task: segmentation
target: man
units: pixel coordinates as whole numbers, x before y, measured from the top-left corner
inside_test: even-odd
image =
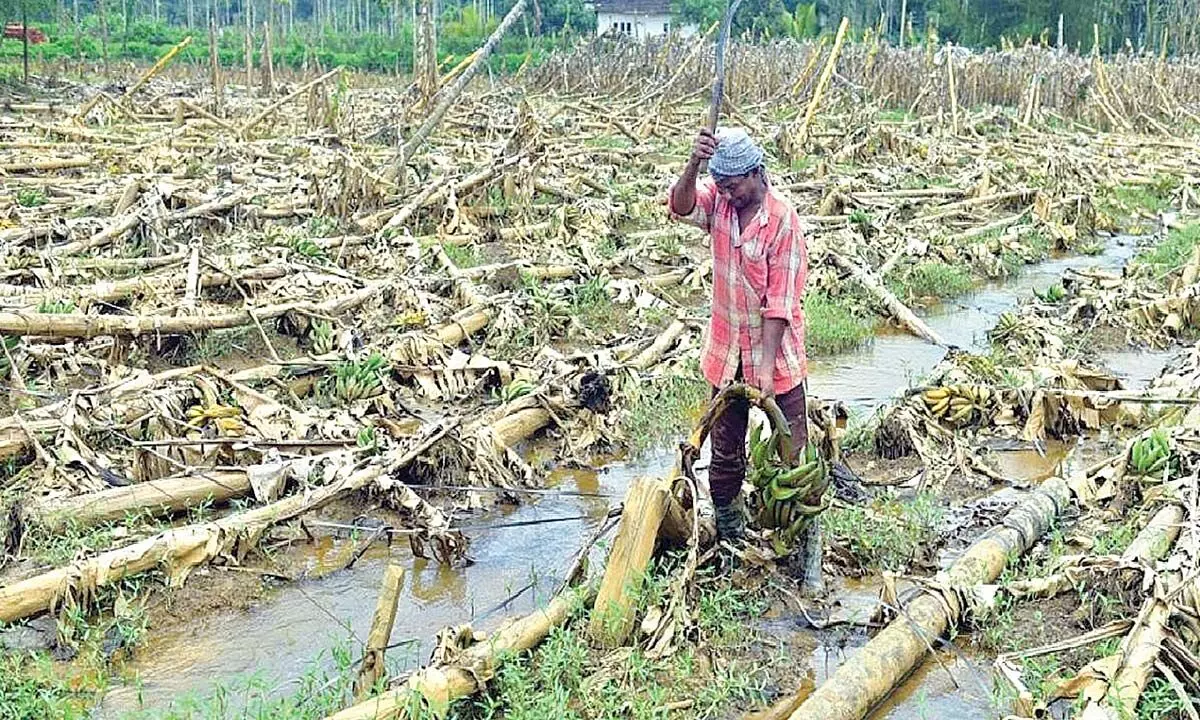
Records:
[[[688,164],[670,191],[669,204],[672,217],[704,229],[711,235],[714,270],[712,314],[699,365],[706,379],[716,389],[737,379],[759,388],[766,396],[774,396],[789,423],[797,452],[807,443],[805,387],[807,368],[802,297],[807,273],[807,251],[796,211],[769,183],[764,164],[764,151],[741,129],[722,129],[715,135],[705,128],[698,133]],[[712,428],[712,459],[708,475],[715,508],[719,536],[734,540],[743,536],[745,517],[740,492],[746,469],[745,444],[749,407],[744,401],[729,407]],[[701,164],[707,161],[710,177],[697,182]]]

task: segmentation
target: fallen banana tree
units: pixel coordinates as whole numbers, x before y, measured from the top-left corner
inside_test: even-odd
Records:
[[[112,550],[0,588],[0,621],[10,622],[69,604],[86,605],[100,588],[125,577],[163,566],[173,587],[182,584],[193,567],[222,557],[236,563],[254,546],[264,529],[319,508],[339,497],[374,486],[400,493],[399,504],[425,515],[433,541],[444,540],[445,547],[465,549],[465,541],[449,528],[449,522],[440,511],[430,507],[406,486],[390,479],[389,475],[409,465],[458,424],[455,420],[433,425],[404,452],[395,451],[371,464],[357,468],[350,462],[343,463],[336,472],[337,478],[329,484],[292,495],[263,507],[232,515],[212,522],[189,525],[164,531],[135,544]]]
[[[998,578],[1010,559],[1026,552],[1070,503],[1071,491],[1062,478],[1054,477],[1044,482],[1007,515],[1002,524],[995,526],[972,544],[938,581],[936,589],[932,587],[901,609],[899,616],[847,661],[790,716],[790,720],[861,720],[920,664],[933,643],[952,625],[960,621],[964,612],[964,602],[958,591]]]
[[[244,326],[293,312],[321,316],[335,315],[357,306],[382,292],[389,284],[385,282],[371,285],[344,296],[319,303],[303,302],[286,303],[205,316],[167,315],[139,316],[89,315],[77,313],[59,314],[28,314],[5,312],[0,313],[0,332],[13,335],[59,338],[91,338],[101,336],[122,336],[135,337],[147,334],[179,334]]]

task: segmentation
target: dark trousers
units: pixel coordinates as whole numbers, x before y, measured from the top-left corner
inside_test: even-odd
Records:
[[[740,491],[746,472],[746,456],[745,443],[748,426],[749,404],[745,399],[736,399],[716,421],[711,431],[712,455],[709,473],[709,485],[714,504],[720,506],[728,505]],[[805,382],[789,391],[776,396],[776,400],[789,424],[795,451],[799,453],[807,443],[807,428]]]

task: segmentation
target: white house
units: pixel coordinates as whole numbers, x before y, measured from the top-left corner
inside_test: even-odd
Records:
[[[695,34],[696,26],[686,25],[675,26],[671,13],[670,0],[593,0],[597,15],[597,34],[623,34],[638,39],[661,36],[673,31],[685,37]]]

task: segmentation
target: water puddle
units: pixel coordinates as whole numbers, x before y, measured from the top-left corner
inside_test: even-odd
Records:
[[[931,655],[878,707],[868,716],[868,720],[931,720],[937,718],[977,718],[1000,717],[1005,713],[996,707],[991,688],[990,661],[956,645],[953,649],[939,650],[935,655]]]
[[[900,331],[888,330],[878,334],[870,344],[854,351],[833,357],[809,360],[809,391],[819,397],[841,400],[854,409],[870,410],[930,371],[944,356],[945,350]],[[1110,237],[1103,253],[1095,256],[1074,255],[1058,257],[1023,269],[1020,275],[1006,281],[983,286],[970,295],[950,301],[930,309],[923,318],[947,343],[964,349],[979,350],[987,346],[986,334],[1001,314],[1015,308],[1020,300],[1030,297],[1034,289],[1042,290],[1059,281],[1066,270],[1092,267],[1110,270],[1119,268],[1136,252],[1136,237]]]
[[[319,655],[328,658],[331,650],[352,635],[365,640],[369,630],[384,568],[389,561],[396,560],[407,569],[391,643],[409,642],[389,652],[389,658],[401,658],[409,669],[423,665],[432,650],[434,634],[445,626],[472,622],[485,631],[510,616],[534,610],[555,591],[583,541],[602,522],[611,504],[617,503],[634,476],[666,473],[674,460],[668,455],[637,462],[616,462],[599,471],[573,470],[557,474],[559,489],[611,495],[613,499],[548,494],[515,508],[498,509],[470,520],[472,526],[586,515],[581,521],[491,529],[469,534],[473,564],[462,570],[412,557],[406,542],[373,545],[351,569],[334,571],[318,580],[299,581],[280,588],[258,607],[200,617],[182,627],[161,633],[150,628],[150,639],[126,667],[140,677],[140,687],[118,688],[107,694],[98,711],[101,718],[117,718],[140,707],[159,709],[186,692],[204,694],[217,686],[255,675],[282,693]],[[304,548],[312,573],[337,564],[343,542],[325,538]],[[352,654],[357,658],[362,648],[352,641]]]

